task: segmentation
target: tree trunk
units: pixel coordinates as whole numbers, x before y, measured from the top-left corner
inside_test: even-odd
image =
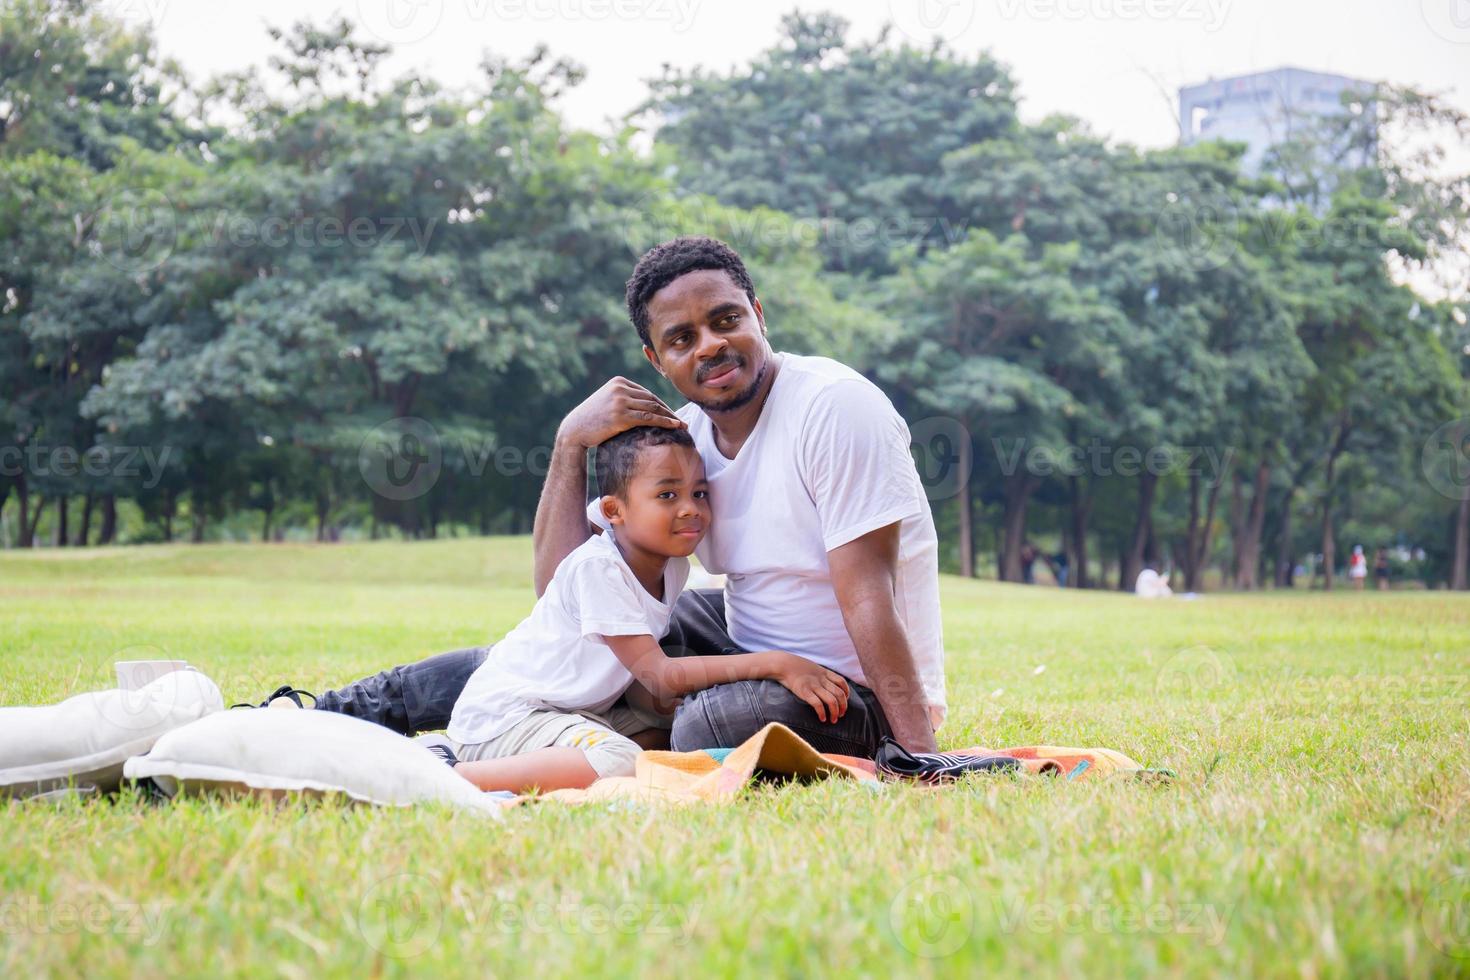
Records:
[[[1190,541],[1189,562],[1186,567],[1185,590],[1191,592],[1199,592],[1203,590],[1203,575],[1210,544],[1213,539],[1213,530],[1219,498],[1227,473],[1233,471],[1234,452],[1227,452],[1225,459],[1225,467],[1217,476],[1216,481],[1210,486],[1204,522],[1197,539],[1192,536]]]
[[[103,518],[98,543],[100,545],[109,545],[113,542],[116,532],[116,499],[114,494],[108,494],[103,497]]]
[[[1296,486],[1288,488],[1282,503],[1281,521],[1278,530],[1278,541],[1274,579],[1274,585],[1279,588],[1287,588],[1293,585],[1294,558],[1292,544],[1292,508]]]
[[[1198,571],[1196,559],[1196,541],[1199,534],[1200,514],[1200,479],[1198,473],[1190,472],[1188,484],[1188,514],[1186,523],[1184,547],[1180,555],[1180,562],[1184,577],[1185,591],[1199,591],[1195,588],[1198,578]]]
[[[18,504],[18,523],[16,547],[21,548],[32,548],[32,526],[30,520],[29,490],[24,471],[15,478],[15,487]]]
[[[171,490],[165,497],[165,510],[163,516],[163,531],[165,543],[171,543],[173,539],[173,524],[177,503],[175,494]]]
[[[191,543],[199,544],[203,542],[207,518],[202,508],[196,508],[192,516]]]
[[[1234,587],[1239,587],[1239,578],[1236,570],[1240,562],[1240,554],[1244,540],[1245,518],[1245,508],[1243,490],[1245,480],[1242,474],[1236,472],[1232,474],[1229,514],[1231,541],[1231,563],[1226,577]]]
[[[75,541],[76,546],[86,547],[89,542],[90,532],[95,500],[93,493],[89,491],[84,497],[84,507],[79,529]]]
[[[1335,550],[1335,535],[1333,529],[1332,500],[1336,454],[1330,452],[1326,462],[1321,521],[1321,547],[1323,558],[1324,590],[1329,592],[1334,588]]]
[[[261,543],[270,543],[271,526],[273,518],[274,506],[262,507],[263,513],[263,522],[261,536]]]
[[[1324,508],[1322,519],[1321,536],[1321,545],[1323,560],[1323,589],[1329,592],[1334,588],[1335,580],[1335,537],[1331,512],[1329,508]]]
[[[1084,491],[1081,478],[1076,475],[1069,477],[1071,493],[1071,540],[1073,552],[1069,559],[1071,567],[1069,574],[1072,586],[1079,589],[1089,588],[1087,533],[1087,529],[1093,502],[1092,497]]]
[[[1021,558],[1021,552],[1026,536],[1026,512],[1029,500],[1037,485],[1037,479],[1029,473],[1022,472],[1009,477],[1006,482],[1006,492],[1001,565],[1003,581],[1020,582],[1024,580]]]
[[[1139,487],[1134,529],[1130,545],[1123,557],[1120,575],[1120,591],[1131,591],[1142,569],[1145,558],[1145,552],[1152,534],[1152,510],[1158,479],[1157,474],[1146,469],[1139,475]]]
[[[54,534],[54,546],[59,547],[66,547],[69,543],[68,533],[69,499],[64,491],[57,499],[56,503],[57,523]]]
[[[26,547],[32,546],[38,529],[40,520],[46,500],[45,494],[38,494],[36,504],[31,513]]]
[[[1237,551],[1236,574],[1237,587],[1246,590],[1254,590],[1258,585],[1258,574],[1261,540],[1264,523],[1267,489],[1269,485],[1270,465],[1263,460],[1258,465],[1254,481],[1253,494],[1245,524]]]
[[[972,491],[968,479],[961,481],[957,498],[959,531],[959,566],[961,575],[968,578],[975,578],[974,516]],[[960,440],[959,452],[960,456],[959,465],[961,474],[969,474],[971,466],[971,455],[974,449],[969,438]]]
[[[324,493],[318,493],[316,500],[316,541],[321,542],[327,541],[326,529],[331,507],[331,500],[329,495]]]
[[[1453,553],[1451,568],[1451,588],[1455,590],[1465,590],[1470,587],[1470,493],[1460,499],[1455,522]]]

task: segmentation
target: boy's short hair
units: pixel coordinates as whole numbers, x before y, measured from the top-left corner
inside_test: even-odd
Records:
[[[695,449],[695,443],[686,429],[655,426],[640,426],[629,429],[610,438],[597,446],[594,461],[594,468],[599,496],[614,496],[625,497],[627,487],[634,473],[638,456],[642,449],[662,445],[675,445]]]

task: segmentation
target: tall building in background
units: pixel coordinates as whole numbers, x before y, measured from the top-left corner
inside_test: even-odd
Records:
[[[1343,92],[1370,92],[1373,83],[1343,76],[1292,68],[1279,69],[1219,79],[1181,88],[1179,94],[1181,144],[1217,139],[1245,142],[1248,146],[1243,165],[1249,173],[1257,173],[1266,150],[1308,130],[1320,116],[1344,112]],[[1376,124],[1371,104],[1362,107],[1363,122],[1373,137],[1357,165],[1365,166],[1373,163]]]

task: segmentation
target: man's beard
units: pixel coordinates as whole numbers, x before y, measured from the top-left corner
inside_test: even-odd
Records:
[[[712,402],[690,399],[706,413],[728,413],[744,407],[750,403],[757,395],[769,370],[770,358],[766,357],[756,375],[749,386],[725,402]]]

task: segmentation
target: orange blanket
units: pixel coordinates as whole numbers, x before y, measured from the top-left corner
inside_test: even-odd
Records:
[[[538,798],[573,804],[622,800],[680,804],[703,802],[729,803],[752,781],[757,769],[798,778],[845,778],[873,784],[879,783],[872,760],[818,752],[790,729],[773,722],[719,760],[705,752],[644,751],[637,758],[634,776],[603,778],[584,790],[557,790]],[[1086,749],[1036,746],[995,750],[976,748],[957,751],[965,754],[1010,756],[1020,759],[1027,772],[1081,779],[1146,770],[1127,756],[1111,749]]]

